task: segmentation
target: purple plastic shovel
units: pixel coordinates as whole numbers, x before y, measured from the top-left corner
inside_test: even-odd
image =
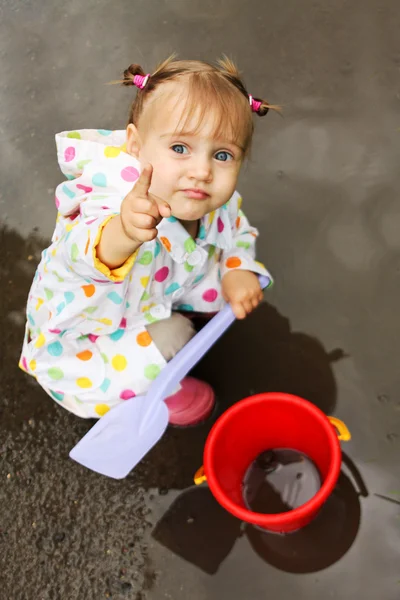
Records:
[[[218,314],[211,319],[167,365],[151,385],[147,394],[133,398],[120,404],[111,410],[97,422],[70,452],[70,457],[87,468],[112,478],[119,479],[126,477],[129,473],[161,438],[168,425],[168,409],[164,401],[177,387],[179,383],[235,320],[230,305],[226,305]],[[263,289],[269,286],[271,282],[270,277],[260,276],[260,284]]]

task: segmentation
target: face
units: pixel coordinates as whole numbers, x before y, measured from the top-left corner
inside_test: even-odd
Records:
[[[137,157],[142,164],[151,163],[153,167],[153,174],[150,192],[163,199],[170,204],[173,216],[183,221],[195,221],[226,203],[235,191],[238,176],[243,159],[243,151],[229,139],[214,139],[213,134],[215,120],[219,116],[210,114],[210,118],[204,119],[200,129],[195,135],[187,133],[195,129],[196,123],[195,117],[185,127],[186,132],[175,133],[181,121],[185,105],[185,96],[181,85],[172,82],[162,85],[159,96],[145,106],[137,127],[129,125],[127,131],[127,151]]]

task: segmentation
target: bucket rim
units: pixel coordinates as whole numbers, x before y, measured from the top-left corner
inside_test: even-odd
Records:
[[[341,447],[336,433],[327,416],[316,406],[309,401],[295,395],[281,392],[264,392],[242,399],[222,414],[212,428],[207,438],[204,451],[204,468],[210,490],[219,503],[229,512],[241,520],[267,529],[284,531],[285,529],[289,531],[294,524],[304,520],[304,525],[315,516],[331,494],[339,477],[341,466]],[[256,513],[238,505],[227,497],[213,471],[212,462],[214,447],[220,431],[231,418],[242,411],[246,406],[278,400],[293,405],[300,405],[310,411],[315,416],[327,433],[327,439],[330,446],[332,457],[332,464],[330,472],[317,493],[307,502],[299,507],[287,512],[278,514]]]

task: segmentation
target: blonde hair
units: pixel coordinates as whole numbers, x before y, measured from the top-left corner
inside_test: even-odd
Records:
[[[202,61],[192,60],[177,60],[174,54],[160,64],[150,76],[144,88],[139,90],[132,104],[130,109],[128,122],[137,125],[147,100],[151,96],[153,91],[166,82],[173,81],[181,81],[187,85],[187,95],[186,106],[183,112],[184,121],[182,125],[182,130],[195,114],[197,121],[197,127],[190,133],[195,133],[199,130],[204,119],[213,110],[219,117],[215,122],[214,136],[218,138],[225,137],[230,134],[234,142],[241,147],[246,154],[249,150],[254,129],[251,107],[249,101],[249,95],[236,66],[228,57],[224,56],[214,65]],[[125,86],[135,86],[134,79],[135,75],[145,76],[145,72],[139,64],[131,64],[124,72],[124,78],[118,82]],[[279,111],[280,107],[272,105],[265,101],[254,97],[254,100],[261,103],[257,112],[258,116],[265,116],[270,108]]]

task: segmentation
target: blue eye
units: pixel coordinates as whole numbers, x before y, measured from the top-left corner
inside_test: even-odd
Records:
[[[184,145],[180,144],[175,144],[170,148],[176,153],[181,154],[185,154],[186,151],[187,153],[187,149]]]
[[[233,160],[233,155],[226,151],[219,151],[215,154],[215,158],[219,161],[226,162],[232,160]]]

